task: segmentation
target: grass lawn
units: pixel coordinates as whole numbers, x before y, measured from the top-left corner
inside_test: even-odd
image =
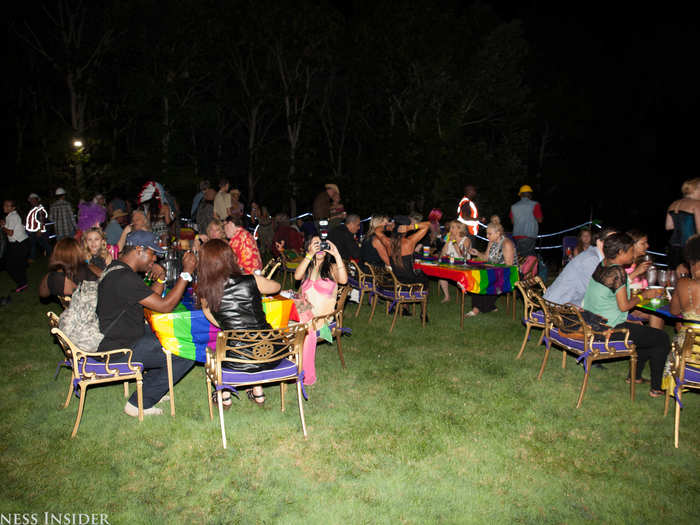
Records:
[[[684,396],[679,450],[673,447],[673,415],[663,418],[663,399],[650,399],[646,385],[640,385],[635,403],[629,401],[627,360],[606,364],[606,370],[594,369],[582,408],[574,409],[583,372],[571,357],[563,371],[559,351],[553,351],[542,381],[535,381],[543,352],[534,335],[521,361],[514,361],[525,329],[505,313],[505,299],[499,301],[500,312],[468,319],[460,331],[457,303],[440,304],[432,284],[428,326],[422,330],[418,318],[400,318],[392,335],[388,334],[390,319],[379,309],[371,325],[367,322],[369,311],[364,305],[358,318],[354,317],[356,305],[348,304],[347,324],[354,332],[343,340],[347,369],[341,368],[334,345],[318,345],[316,384],[308,389],[310,399],[305,406],[310,438],[303,440],[294,394],[288,397],[286,413],[279,412],[279,388],[266,388],[267,402],[262,410],[243,397],[225,414],[229,449],[222,449],[218,420],[209,421],[203,370],[197,365],[177,387],[177,416],[148,417],[141,423],[123,414],[123,390],[119,385],[88,390],[84,416],[76,438],[69,438],[78,405],[75,398],[66,410],[59,410],[68,388],[69,372],[63,368],[57,380],[52,379],[61,354],[49,335],[45,312],[60,306],[38,302],[36,285],[46,261],[39,261],[30,268],[31,288],[0,309],[4,379],[0,388],[2,449],[0,511],[4,520],[8,513],[36,513],[41,524],[45,513],[106,513],[110,524],[165,523],[411,523],[696,523],[700,498],[700,396],[691,393]],[[1,273],[0,292],[12,287],[7,273]]]

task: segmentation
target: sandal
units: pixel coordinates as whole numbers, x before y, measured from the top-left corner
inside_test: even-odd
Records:
[[[637,378],[639,379],[635,379],[635,384],[642,384],[649,383],[649,380],[645,378]],[[624,381],[628,384],[630,384],[630,379],[629,377]]]
[[[232,404],[232,398],[230,395],[227,398],[222,396],[222,405],[224,410],[227,410],[231,408]],[[218,405],[218,393],[219,392],[215,391],[212,394],[212,401],[213,403]]]
[[[258,395],[254,394],[252,389],[246,391],[247,393],[248,399],[260,406],[264,405],[265,401],[265,395],[263,394]],[[262,399],[262,401],[259,400]]]
[[[660,396],[665,396],[665,392],[662,390],[657,390],[651,389],[649,392],[650,397],[655,398],[662,397]]]
[[[469,311],[466,315],[465,313],[465,317],[473,317],[478,315],[478,313],[476,313],[472,310],[473,311]]]

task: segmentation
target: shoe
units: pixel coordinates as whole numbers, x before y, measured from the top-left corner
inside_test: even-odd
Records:
[[[649,392],[650,397],[655,398],[665,396],[665,392],[662,390],[657,390],[651,389]]]
[[[635,379],[635,384],[640,384],[649,383],[649,380],[645,378],[638,378],[640,379]],[[629,377],[624,381],[628,384],[630,384],[630,379]]]
[[[128,415],[132,417],[138,417],[138,407],[134,405],[127,401],[124,408],[124,412]],[[163,415],[163,410],[155,406],[143,410],[144,416],[149,415]]]
[[[28,284],[23,284],[25,285],[20,286],[15,289],[15,293],[19,293],[22,292],[28,288]]]
[[[231,408],[232,404],[232,399],[229,393],[229,397],[224,397],[222,394],[222,406],[224,410],[228,410]],[[214,391],[212,394],[212,402],[217,405],[218,405],[218,392]]]
[[[248,399],[260,406],[263,406],[265,402],[265,395],[263,394],[258,395],[254,394],[252,389],[246,391],[247,393]],[[262,401],[259,400],[262,399]]]

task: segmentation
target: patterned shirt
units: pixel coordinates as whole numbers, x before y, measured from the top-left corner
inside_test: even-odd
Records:
[[[76,226],[71,204],[67,200],[59,199],[50,206],[49,216],[52,222],[54,222],[56,235],[58,239],[66,237],[70,237],[74,235]]]
[[[262,269],[262,263],[260,254],[255,240],[251,234],[243,228],[239,228],[230,240],[229,245],[232,249],[236,258],[238,266],[244,274],[251,274],[256,270]]]

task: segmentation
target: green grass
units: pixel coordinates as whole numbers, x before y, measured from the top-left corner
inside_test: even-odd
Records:
[[[422,330],[417,318],[399,318],[394,334],[388,335],[390,320],[380,309],[368,325],[368,307],[355,319],[355,305],[349,305],[347,323],[354,332],[343,340],[347,369],[342,370],[334,346],[320,344],[317,355],[318,383],[309,388],[310,400],[305,406],[309,438],[303,439],[294,395],[288,397],[286,413],[279,412],[279,389],[269,388],[263,410],[242,398],[225,414],[229,449],[222,449],[218,420],[209,421],[202,367],[195,367],[177,387],[177,417],[146,418],[142,423],[123,414],[124,397],[120,386],[90,389],[77,438],[69,439],[78,401],[60,411],[70,377],[65,369],[54,382],[52,378],[61,353],[48,334],[45,312],[59,307],[38,302],[35,285],[0,310],[4,380],[0,388],[2,450],[0,512],[37,513],[49,512],[106,513],[111,524],[154,523],[585,523],[692,523],[697,514],[699,493],[700,397],[688,393],[682,415],[680,449],[673,448],[673,416],[663,417],[663,399],[651,399],[642,385],[633,404],[629,401],[626,360],[608,364],[606,370],[594,369],[582,409],[574,409],[583,371],[571,357],[563,371],[559,352],[554,350],[542,381],[535,381],[542,354],[534,335],[521,361],[514,360],[525,329],[505,313],[505,300],[499,301],[500,312],[467,320],[460,331],[457,304],[439,304],[433,283],[429,324]],[[43,264],[31,266],[31,283],[37,283]],[[11,287],[7,274],[0,274],[0,291]]]

